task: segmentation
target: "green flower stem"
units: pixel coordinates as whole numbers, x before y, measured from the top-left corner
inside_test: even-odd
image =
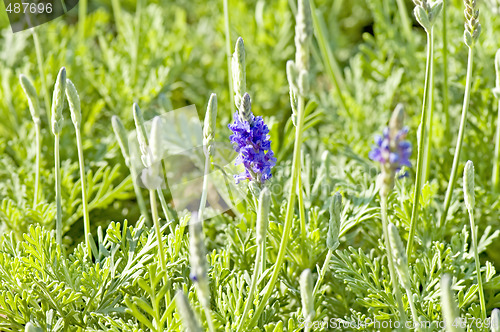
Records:
[[[249,312],[252,305],[256,289],[259,272],[259,266],[261,265],[262,255],[262,247],[260,244],[257,248],[256,259],[255,258],[254,271],[252,278],[250,288],[241,319],[240,323],[237,329],[237,332],[242,331],[243,326],[246,319],[249,315]]]
[[[46,113],[48,123],[51,123],[51,114],[50,97],[49,92],[47,88],[46,78],[44,72],[44,67],[43,54],[39,39],[38,40],[38,35],[35,28],[31,28],[32,32],[37,60],[38,68],[41,84],[43,94]]]
[[[203,223],[204,219],[204,215],[203,215],[206,205],[208,190],[208,178],[210,163],[210,155],[207,150],[205,153],[205,165],[203,183],[202,191],[202,195],[200,200],[200,204],[198,214],[198,220]]]
[[[405,289],[410,307],[411,312],[413,321],[415,328],[416,331],[422,331],[422,329],[420,327],[420,323],[418,317],[418,313],[415,306],[412,293],[410,288],[405,287]]]
[[[158,199],[159,197],[161,207],[164,214],[168,221],[171,221],[173,218],[168,208],[168,204],[161,188],[158,188],[157,191]]]
[[[492,178],[492,188],[494,192],[498,192],[500,188],[500,99],[499,97],[498,104],[498,114],[497,121],[496,136],[495,153],[493,169]]]
[[[424,170],[423,168],[424,175],[422,176],[423,180],[423,184],[427,182],[429,177],[431,156],[432,137],[433,133],[433,101],[434,79],[434,56],[433,52],[434,48],[434,33],[432,28],[429,35],[430,41],[430,47],[431,51],[430,66],[429,80],[428,95],[427,105],[428,109],[428,117],[427,122],[428,126],[427,131],[427,137],[425,137],[424,163]]]
[[[62,208],[61,187],[61,183],[60,160],[60,151],[59,146],[60,134],[55,134],[54,145],[55,170],[56,177],[55,182],[56,207],[56,241],[58,245],[62,247]]]
[[[229,11],[228,0],[223,0],[223,1],[225,28],[226,53],[227,59],[227,63],[228,71],[227,69],[228,77],[228,81],[230,100],[231,109],[231,113],[234,114],[235,112],[234,93],[233,88],[231,62],[232,58],[231,45],[230,26]]]
[[[208,306],[204,306],[204,310],[207,322],[209,329],[210,332],[214,332],[216,331],[214,325],[211,311],[209,307]]]
[[[302,181],[301,176],[299,176],[298,181],[297,187],[298,195],[299,217],[300,222],[301,244],[302,249],[306,248],[307,237],[306,220],[304,203],[303,198]],[[305,257],[304,255],[305,261],[304,263],[306,267],[310,264],[308,264],[309,258],[307,254]]]
[[[440,221],[440,226],[443,226],[445,224],[448,212],[451,202],[452,195],[456,178],[464,136],[467,117],[468,107],[469,109],[470,95],[471,81],[473,62],[473,48],[469,46],[468,56],[468,60],[465,91],[461,119],[458,136],[452,168],[446,193],[445,198],[444,206],[444,210],[441,216]]]
[[[80,174],[81,184],[82,198],[83,212],[85,239],[86,246],[88,251],[89,258],[92,259],[92,254],[91,250],[89,234],[91,231],[90,226],[89,213],[87,199],[88,199],[87,195],[86,186],[85,165],[83,151],[82,141],[80,128],[75,126],[76,134],[78,155],[79,161]]]
[[[477,236],[477,232],[474,217],[474,212],[472,209],[468,209],[469,216],[471,227],[471,231],[473,246],[475,261],[477,278],[478,280],[478,285],[479,289],[478,289],[480,301],[481,312],[482,322],[486,321],[486,309],[484,293],[482,282],[480,262],[478,253]]]
[[[400,316],[401,326],[403,326],[406,320],[406,316],[404,307],[402,299],[402,295],[400,290],[398,277],[395,270],[394,265],[393,256],[390,243],[388,226],[387,211],[387,197],[381,194],[381,215],[383,230],[384,240],[387,253],[387,257],[390,275],[393,287],[393,293],[396,299]]]
[[[340,68],[333,55],[327,43],[325,22],[321,18],[317,11],[313,0],[310,1],[312,18],[316,37],[319,45],[327,74],[334,86],[340,101],[343,110],[348,110],[345,99],[345,96],[349,96],[347,89],[345,87],[345,83]]]
[[[406,252],[409,260],[410,259],[414,240],[416,224],[418,217],[418,207],[421,190],[423,171],[424,145],[426,132],[427,110],[428,110],[427,103],[427,96],[429,91],[430,79],[431,61],[433,52],[432,47],[432,42],[430,33],[428,31],[427,36],[427,53],[426,68],[424,88],[420,129],[420,135],[418,143],[418,151],[417,162],[416,177],[414,193],[414,201],[411,218],[410,228]]]
[[[318,277],[317,281],[313,290],[313,296],[315,297],[323,280],[326,273],[328,269],[330,260],[333,253],[332,250],[328,250],[327,254],[325,258],[324,264],[318,276]]]
[[[155,190],[153,189],[149,189],[150,196],[150,200],[152,217],[157,237],[158,245],[158,253],[161,266],[164,273],[164,284],[167,285],[167,291],[165,297],[167,306],[171,303],[170,293],[168,279],[167,275],[166,260],[166,255],[163,244],[163,235],[161,229],[158,212],[158,208],[157,206]]]
[[[251,320],[247,326],[246,330],[250,331],[253,326],[255,326],[262,312],[268,303],[267,303],[274,290],[274,287],[283,264],[292,226],[295,207],[295,198],[297,185],[301,167],[301,149],[304,124],[304,114],[305,102],[304,97],[299,95],[298,98],[297,121],[291,175],[292,182],[290,190],[282,237],[277,258],[273,270],[271,278],[266,287],[266,292],[260,302]]]
[[[78,17],[78,25],[80,42],[83,42],[85,34],[85,26],[87,11],[88,4],[88,0],[79,0]]]
[[[143,215],[145,219],[146,225],[151,226],[151,220],[150,220],[145,201],[138,183],[137,182],[138,175],[133,165],[132,164],[129,168],[131,174],[134,190],[141,214]]]
[[[442,52],[443,62],[443,93],[442,91],[443,99],[443,111],[445,115],[445,137],[448,137],[450,132],[449,102],[448,83],[448,53],[447,30],[447,13],[446,15],[447,0],[443,0],[442,16],[443,18],[442,32],[443,48]]]
[[[34,195],[33,208],[35,208],[38,204],[38,200],[40,195],[39,190],[40,184],[40,180],[41,158],[40,160],[41,152],[42,141],[41,132],[41,124],[39,120],[37,121],[39,122],[35,122],[36,144],[36,165],[35,182]]]

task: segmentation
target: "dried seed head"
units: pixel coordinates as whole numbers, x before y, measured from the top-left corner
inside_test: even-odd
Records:
[[[481,26],[479,22],[479,12],[476,0],[464,0],[465,9],[464,10],[465,19],[464,42],[468,47],[472,47],[475,41],[478,38],[481,31]]]
[[[468,210],[471,211],[474,209],[475,205],[474,182],[474,167],[473,162],[469,160],[466,164],[464,170],[464,176],[463,180],[464,190],[464,196],[465,204]]]
[[[186,332],[201,332],[202,330],[198,321],[192,309],[188,299],[184,293],[179,290],[175,296],[177,309],[182,321],[182,323]]]
[[[214,149],[213,145],[215,138],[216,125],[217,109],[217,98],[214,92],[210,97],[207,108],[205,116],[203,132],[204,134],[204,146],[210,156],[214,156]]]
[[[66,79],[66,95],[68,102],[72,121],[75,127],[79,129],[81,124],[81,110],[80,99],[77,91],[74,85],[70,79]]]
[[[243,95],[246,91],[246,79],[245,56],[245,49],[243,40],[240,36],[237,40],[235,47],[235,51],[232,57],[232,71],[233,85],[235,96],[234,100],[236,107],[240,107]]]
[[[296,18],[295,35],[296,56],[295,61],[298,71],[299,72],[304,71],[308,72],[309,66],[309,44],[312,34],[313,29],[312,26],[312,19],[310,9],[310,5],[308,0],[298,0],[298,6]]]
[[[310,322],[314,319],[315,313],[314,305],[313,284],[313,280],[312,275],[310,269],[305,269],[301,274],[299,283],[300,285],[300,290],[302,302],[303,311],[303,315],[306,320]]]
[[[111,120],[113,129],[119,145],[123,156],[125,160],[126,165],[130,167],[130,163],[129,146],[128,141],[127,132],[123,124],[118,116],[114,115]]]
[[[494,332],[500,332],[500,310],[497,308],[496,308],[492,311],[491,318],[491,331]]]
[[[29,107],[32,118],[37,126],[40,122],[40,109],[37,92],[34,86],[29,78],[22,74],[19,77],[20,83],[28,99]]]
[[[268,224],[270,204],[270,191],[266,186],[261,192],[259,198],[259,205],[256,226],[257,232],[256,237],[256,241],[258,245],[264,243],[266,238],[268,228]]]
[[[459,332],[464,330],[457,324],[457,320],[459,317],[459,310],[456,303],[451,286],[451,279],[448,274],[444,274],[441,279],[440,287],[441,289],[441,306],[444,322],[446,327],[446,331],[451,332]]]
[[[341,220],[342,202],[342,197],[340,193],[336,192],[333,196],[330,206],[330,211],[329,227],[327,235],[327,246],[329,250],[335,250],[339,245],[339,236]]]
[[[189,225],[190,243],[190,252],[191,278],[195,283],[200,301],[204,307],[209,305],[210,299],[210,294],[208,276],[208,265],[206,255],[206,250],[202,226],[202,223],[198,221],[197,215],[193,214]]]
[[[62,127],[64,118],[62,113],[64,108],[66,84],[66,71],[65,67],[62,67],[59,72],[54,86],[53,96],[52,103],[52,108],[51,112],[52,114],[51,118],[52,126],[52,131],[54,135],[60,134]]]
[[[398,231],[395,225],[389,222],[389,236],[391,249],[393,256],[394,262],[401,280],[401,281],[405,288],[411,287],[410,277],[408,267],[408,263],[405,248],[403,244]]]

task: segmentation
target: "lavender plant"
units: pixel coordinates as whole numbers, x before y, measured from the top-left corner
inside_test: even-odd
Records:
[[[40,175],[41,163],[40,159],[42,143],[41,130],[40,108],[38,100],[38,96],[36,90],[31,81],[27,76],[21,74],[19,78],[22,87],[28,99],[30,112],[35,126],[36,142],[36,164],[35,183],[33,203],[33,207],[36,207],[38,203],[40,192],[39,193],[40,179]]]
[[[418,217],[419,202],[422,183],[427,181],[431,158],[432,130],[433,116],[434,62],[434,25],[439,14],[443,6],[442,0],[430,4],[427,0],[422,1],[416,0],[415,3],[414,14],[420,24],[425,29],[427,36],[427,57],[423,98],[418,147],[416,174],[414,197],[415,197],[413,205],[409,239],[407,247],[407,255],[411,254],[416,224]]]
[[[66,70],[63,66],[60,70],[55,83],[52,104],[51,118],[52,132],[55,138],[54,143],[55,172],[56,178],[55,184],[56,206],[56,239],[58,244],[62,247],[62,235],[63,231],[62,218],[62,209],[61,186],[60,161],[60,152],[59,145],[60,137],[63,125],[63,111],[65,102],[66,80]]]
[[[473,64],[473,55],[474,45],[480,34],[481,30],[481,26],[479,22],[479,12],[476,0],[464,0],[465,8],[464,12],[465,16],[465,20],[464,41],[468,48],[467,72],[461,119],[451,172],[446,192],[444,204],[444,209],[440,219],[440,224],[443,225],[446,221],[452,197],[453,190],[455,183],[465,133],[465,129],[470,100]]]
[[[389,122],[389,126],[384,129],[383,137],[378,135],[375,139],[375,145],[369,156],[371,159],[380,163],[382,167],[382,172],[378,178],[380,190],[380,199],[382,219],[382,225],[389,269],[393,288],[393,293],[397,301],[401,323],[404,324],[406,317],[398,281],[394,267],[393,259],[394,260],[389,237],[389,233],[387,213],[387,202],[388,196],[394,185],[394,179],[396,172],[400,170],[402,166],[410,166],[409,158],[411,154],[411,146],[409,142],[405,140],[408,131],[408,127],[403,127],[404,112],[402,104],[398,104],[393,113]]]
[[[494,89],[493,88],[493,93],[498,102],[498,112],[496,128],[495,153],[493,164],[492,179],[492,188],[494,192],[500,190],[500,49],[496,51],[495,59],[496,85]]]
[[[89,241],[90,225],[89,214],[87,200],[85,165],[83,151],[81,132],[81,119],[82,121],[80,99],[77,91],[71,80],[67,79],[66,82],[66,91],[65,91],[69,107],[71,114],[71,118],[75,129],[78,153],[79,166],[80,170],[80,177],[82,197],[84,228],[84,233],[85,242],[90,260],[92,258],[92,254]]]
[[[475,261],[476,267],[476,271],[478,286],[478,291],[480,300],[481,312],[481,316],[484,322],[486,319],[486,307],[482,282],[480,262],[479,260],[477,238],[477,231],[474,218],[475,197],[474,178],[474,167],[473,163],[469,160],[466,164],[464,170],[464,175],[463,179],[464,187],[464,200],[469,216],[471,228],[472,240]]]

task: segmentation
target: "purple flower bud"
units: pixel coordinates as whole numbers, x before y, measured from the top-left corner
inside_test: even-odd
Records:
[[[229,129],[234,133],[230,137],[234,150],[239,154],[235,161],[235,165],[243,164],[245,168],[244,172],[233,177],[237,183],[243,180],[250,180],[262,183],[271,178],[271,169],[276,163],[276,159],[272,150],[268,127],[261,116],[256,117],[250,112],[248,121],[240,118],[237,111],[234,116],[234,122],[228,125]]]
[[[377,135],[374,140],[375,144],[369,154],[369,158],[391,168],[395,171],[399,171],[402,166],[412,167],[409,158],[410,158],[412,150],[410,142],[405,140],[408,130],[407,126],[398,131],[393,139],[390,135],[389,127],[386,127],[382,136]]]

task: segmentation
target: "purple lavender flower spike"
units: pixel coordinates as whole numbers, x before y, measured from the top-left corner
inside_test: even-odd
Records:
[[[411,144],[406,139],[408,128],[403,126],[404,111],[402,105],[398,104],[392,116],[388,127],[384,128],[383,135],[376,135],[373,147],[369,154],[370,159],[380,163],[382,167],[382,172],[379,178],[381,182],[381,195],[388,195],[394,184],[394,177],[395,173],[400,171],[402,166],[411,167],[410,157],[412,152]]]
[[[389,127],[384,128],[384,135],[382,136],[377,135],[375,138],[375,144],[369,154],[369,158],[382,164],[382,165],[389,164],[390,168],[393,168],[396,173],[403,166],[411,167],[410,157],[412,152],[411,143],[405,139],[409,128],[405,127],[398,131],[394,138],[391,138]]]
[[[233,145],[234,150],[238,153],[238,157],[236,158],[235,165],[243,164],[246,170],[240,174],[234,176],[235,182],[238,183],[244,180],[250,180],[262,184],[272,177],[271,170],[276,163],[276,159],[272,150],[268,127],[261,116],[255,117],[251,112],[247,112],[243,118],[237,111],[234,115],[234,122],[227,127],[232,130],[233,134],[229,137]],[[243,99],[249,99],[248,95],[246,94]]]

